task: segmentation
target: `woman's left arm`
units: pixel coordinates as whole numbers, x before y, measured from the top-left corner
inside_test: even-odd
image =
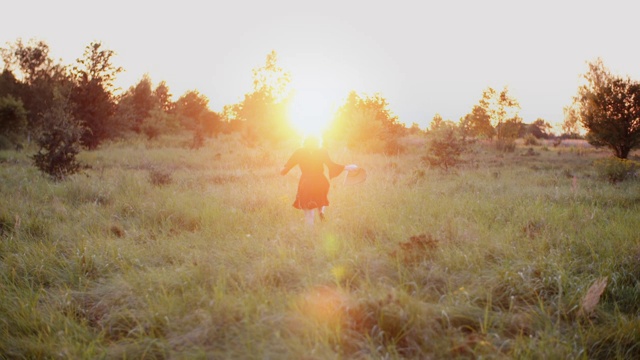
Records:
[[[339,175],[345,170],[345,166],[340,164],[334,163],[330,158],[326,149],[323,149],[324,154],[323,155],[325,165],[326,165],[329,170],[329,177],[330,179],[335,177]]]

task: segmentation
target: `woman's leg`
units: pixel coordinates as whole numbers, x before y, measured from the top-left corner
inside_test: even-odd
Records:
[[[312,226],[314,223],[315,210],[313,209],[306,209],[304,210],[305,216],[305,220],[306,224]]]

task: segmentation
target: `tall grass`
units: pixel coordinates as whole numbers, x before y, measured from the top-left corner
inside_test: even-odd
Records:
[[[92,169],[65,182],[53,183],[36,173],[25,153],[0,152],[0,326],[0,358],[443,358],[634,358],[640,350],[640,289],[639,184],[633,180],[612,184],[599,178],[592,168],[593,160],[606,154],[589,148],[519,148],[508,154],[495,152],[490,145],[477,144],[468,150],[463,166],[445,173],[419,162],[426,148],[418,144],[401,156],[366,155],[339,148],[329,149],[336,162],[361,164],[370,175],[365,184],[345,187],[341,177],[332,181],[327,221],[309,229],[292,205],[298,174],[277,175],[296,144],[276,149],[244,148],[235,138],[219,138],[197,150],[185,150],[178,138],[166,143],[118,142],[80,156]],[[595,279],[609,279],[593,313],[580,315],[581,302]]]

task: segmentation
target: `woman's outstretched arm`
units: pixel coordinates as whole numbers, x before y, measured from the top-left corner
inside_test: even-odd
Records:
[[[299,152],[297,149],[292,155],[282,168],[280,172],[281,175],[286,175],[292,168],[298,164],[299,160]]]

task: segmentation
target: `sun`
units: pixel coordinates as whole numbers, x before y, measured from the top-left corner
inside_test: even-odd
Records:
[[[336,110],[335,101],[331,95],[319,89],[309,88],[299,88],[294,90],[292,102],[290,110],[291,120],[294,127],[302,136],[312,135],[319,136],[326,130],[329,123],[332,119]]]
[[[326,129],[333,116],[334,110],[331,101],[325,93],[316,89],[299,89],[294,91],[293,100],[291,106],[291,120],[296,130],[303,136],[311,135],[320,136]]]

